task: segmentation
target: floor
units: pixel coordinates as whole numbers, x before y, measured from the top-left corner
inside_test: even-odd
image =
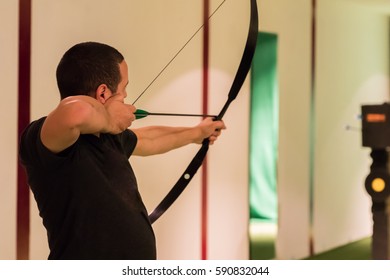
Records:
[[[274,223],[250,223],[250,258],[254,260],[258,260],[275,259],[275,242],[277,226]],[[324,252],[320,254],[308,257],[306,260],[371,260],[371,237],[368,237],[361,240]]]

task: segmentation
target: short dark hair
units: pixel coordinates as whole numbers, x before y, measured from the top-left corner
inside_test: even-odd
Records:
[[[58,65],[56,73],[57,83],[60,93],[62,99],[69,96],[80,95],[88,95],[93,96],[99,85],[106,84],[112,92],[116,92],[118,84],[121,80],[119,65],[124,59],[123,55],[116,49],[108,45],[95,42],[86,42],[77,44],[69,49],[63,56]]]

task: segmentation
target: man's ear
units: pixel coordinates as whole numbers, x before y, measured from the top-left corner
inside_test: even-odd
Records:
[[[96,99],[103,104],[105,104],[106,100],[112,96],[112,95],[111,91],[109,89],[106,84],[100,84],[96,91]]]

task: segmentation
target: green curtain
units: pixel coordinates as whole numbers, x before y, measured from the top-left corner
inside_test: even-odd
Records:
[[[251,79],[251,102],[250,125],[249,177],[250,187],[250,219],[259,219],[272,222],[277,220],[277,201],[276,184],[277,172],[276,168],[278,151],[278,95],[277,72],[277,36],[273,34],[260,32],[258,38],[257,47],[252,64]]]

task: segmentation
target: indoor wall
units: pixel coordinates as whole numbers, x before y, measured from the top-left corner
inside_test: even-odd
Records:
[[[360,122],[357,118],[362,104],[384,102],[388,100],[389,53],[389,29],[388,14],[375,6],[381,1],[343,0],[316,0],[316,27],[314,48],[312,38],[312,0],[258,0],[260,31],[274,33],[278,38],[279,126],[277,179],[278,205],[278,234],[276,242],[276,259],[299,259],[371,235],[370,200],[364,189],[364,180],[369,171],[369,150],[361,147]],[[113,0],[71,0],[67,1],[33,0],[32,13],[31,120],[46,115],[55,107],[59,100],[55,77],[55,69],[63,53],[74,44],[83,41],[101,41],[117,47],[124,55],[129,65],[129,84],[127,102],[132,103],[148,86],[158,73],[202,24],[203,1],[164,0],[160,1]],[[201,259],[205,240],[207,259],[245,259],[249,258],[248,225],[249,215],[248,188],[249,81],[245,82],[241,92],[230,108],[224,119],[228,128],[216,144],[210,147],[208,158],[207,201],[207,221],[200,216],[205,205],[201,198],[201,170],[196,176],[180,198],[154,225],[158,246],[158,259]],[[18,1],[0,1],[0,80],[4,88],[1,104],[1,140],[0,177],[2,182],[0,200],[0,259],[16,259],[17,128],[18,58]],[[224,103],[243,51],[249,23],[249,1],[228,0],[210,20],[210,57],[209,114],[218,113]],[[135,105],[150,112],[200,113],[202,109],[202,36],[200,32]],[[181,175],[197,150],[196,144],[165,155],[131,159],[146,206],[151,212]],[[30,259],[47,259],[48,250],[45,232],[34,201],[31,196],[30,227]],[[196,125],[200,119],[149,117],[135,122],[133,126],[154,125]],[[212,0],[210,10],[215,10],[220,1]],[[201,228],[207,224],[207,235],[202,237]],[[357,127],[356,131],[346,131],[346,125]]]

